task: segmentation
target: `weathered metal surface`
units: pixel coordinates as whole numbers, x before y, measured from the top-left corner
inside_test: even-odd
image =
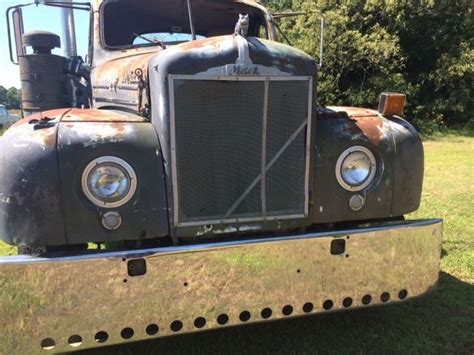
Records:
[[[414,127],[402,118],[392,116],[390,120],[395,127],[393,134],[397,152],[397,158],[394,163],[394,178],[393,191],[392,212],[393,215],[402,215],[418,209],[420,205],[424,170],[424,154],[422,142]]]
[[[60,119],[67,109],[49,111],[28,117],[18,122],[9,129],[0,140],[0,237],[9,244],[20,244],[37,246],[55,244],[66,244],[62,214],[60,178],[57,163],[58,159],[56,149],[57,132]]]
[[[114,110],[89,110],[73,109],[63,115],[61,123],[56,122],[56,132],[59,125],[59,142],[62,185],[65,207],[70,209],[63,217],[71,236],[67,243],[91,241],[150,238],[167,234],[169,223],[174,223],[173,180],[171,153],[169,75],[205,76],[210,75],[242,77],[277,76],[285,77],[308,76],[316,80],[316,65],[313,59],[301,51],[283,44],[251,37],[222,36],[189,42],[163,49],[159,47],[114,51],[105,49],[100,41],[99,6],[102,2],[98,0],[94,13],[94,59],[92,77],[95,106]],[[419,138],[406,122],[386,119],[373,110],[347,107],[332,107],[345,113],[319,123],[317,141],[313,130],[309,131],[307,139],[312,142],[308,154],[310,167],[308,196],[310,217],[304,220],[248,221],[233,222],[229,224],[218,221],[210,225],[174,228],[170,232],[172,236],[191,237],[234,232],[253,233],[273,230],[284,231],[320,223],[398,216],[416,209],[420,198],[423,159]],[[124,218],[124,227],[114,232],[105,232],[100,224],[102,210],[90,205],[76,182],[87,162],[101,154],[114,155],[114,151],[127,158],[130,164],[140,166],[146,179],[146,190],[142,191],[137,203],[144,203],[140,208],[124,207],[132,217]],[[372,150],[377,158],[379,170],[374,183],[362,192],[367,204],[359,211],[351,211],[347,205],[352,194],[340,188],[333,173],[335,164],[340,153],[356,143]],[[41,130],[33,130],[26,139],[43,139],[52,147],[56,145],[56,136]],[[271,17],[262,6],[252,1],[241,1],[261,10],[271,27]],[[47,126],[50,119],[42,121],[40,115],[36,124]],[[147,220],[146,228],[140,228],[141,216]],[[410,158],[409,149],[414,149],[416,157]],[[316,115],[309,121],[316,127]],[[28,120],[17,125],[30,125]],[[141,117],[130,112],[138,113],[148,118]],[[138,224],[134,230],[131,223]]]
[[[89,109],[57,109],[36,114],[23,119],[11,127],[0,140],[0,235],[5,242],[16,245],[44,246],[73,244],[117,240],[155,238],[169,234],[162,162],[155,129],[141,117],[123,112]],[[101,209],[91,205],[81,191],[80,178],[83,168],[90,160],[102,155],[120,156],[131,162],[139,174],[139,188],[134,201],[119,209],[124,222],[120,231],[112,233],[104,229],[100,221],[102,215],[109,209]]]
[[[352,117],[371,116],[380,116],[380,113],[376,110],[358,107],[342,106],[327,106],[327,109],[337,112],[346,112],[348,116]]]
[[[420,140],[416,132],[410,124],[400,119],[388,119],[380,115],[377,111],[358,108],[344,107],[331,107],[319,115],[316,142],[316,151],[313,192],[314,203],[312,211],[312,223],[321,223],[341,221],[350,221],[398,216],[417,210],[420,201],[423,171],[423,153]],[[349,200],[355,193],[344,190],[338,183],[333,173],[338,158],[343,151],[354,145],[361,145],[369,149],[375,155],[377,163],[377,172],[373,183],[359,193],[366,199],[364,207],[358,211],[351,210],[349,206]]]
[[[328,109],[338,112],[345,112],[354,122],[356,126],[352,128],[350,132],[356,135],[361,132],[370,140],[372,144],[377,145],[383,140],[387,133],[384,124],[385,121],[378,112],[374,110],[355,107],[349,107],[329,106]]]
[[[286,236],[286,237],[130,251],[60,258],[33,258],[15,257],[0,259],[0,326],[0,351],[8,354],[47,353],[42,347],[52,352],[60,352],[244,324],[392,303],[422,295],[435,287],[438,279],[441,238],[441,220],[432,220],[326,233]]]
[[[37,122],[45,118],[54,120],[59,122],[62,118],[65,113],[71,110],[71,108],[60,108],[37,113],[28,116],[18,121],[13,125],[11,127],[12,131],[5,132],[4,137],[13,132],[13,128],[32,123]]]
[[[149,65],[149,83],[151,91],[152,122],[158,134],[164,158],[168,190],[168,201],[170,210],[174,211],[173,198],[171,187],[173,186],[171,169],[170,114],[168,81],[170,74],[206,76],[210,72],[219,72],[225,75],[228,64],[235,64],[239,57],[239,46],[234,36],[222,36],[198,41],[194,44],[187,43],[170,48],[151,58]],[[248,41],[249,55],[254,65],[259,65],[277,70],[281,76],[312,76],[314,81],[316,74],[316,66],[313,60],[302,52],[284,45],[273,42],[250,38]],[[286,57],[284,62],[275,59],[275,53],[286,48]],[[187,236],[200,234],[204,232],[201,227],[197,227],[193,230],[186,229]],[[216,228],[210,228],[206,234],[213,234],[217,231],[223,230],[226,226],[216,226]],[[177,227],[171,233],[183,235]],[[260,223],[251,226],[256,228]]]
[[[114,122],[118,123],[123,122],[146,122],[145,118],[122,111],[105,110],[91,109],[72,109],[62,117],[62,122]]]
[[[148,86],[140,86],[141,81],[147,81],[148,73],[148,63],[151,57],[157,54],[160,50],[160,47],[152,50],[148,49],[148,53],[137,54],[133,53],[121,58],[109,61],[94,69],[91,74],[93,82],[93,93],[94,107],[122,108],[134,111],[138,113],[142,110],[145,103],[141,98],[148,96]]]
[[[169,234],[168,227],[168,216],[162,158],[155,130],[150,123],[142,122],[112,122],[108,120],[113,114],[97,113],[95,117],[101,121],[79,120],[74,122],[62,121],[58,134],[58,153],[60,174],[62,180],[61,189],[65,230],[69,244],[127,240],[140,240],[161,237]],[[101,156],[114,156],[122,159],[132,166],[137,176],[137,190],[131,200],[124,206],[112,209],[94,206],[86,197],[81,189],[81,177],[84,169],[91,161]],[[120,213],[123,222],[119,229],[112,231],[105,229],[101,222],[103,214],[110,211],[116,211]],[[76,117],[75,112],[71,110],[70,119]]]
[[[21,93],[22,107],[26,115],[29,115],[38,112],[63,107],[67,107],[69,102],[69,96],[66,83],[67,77],[65,72],[66,58],[49,54],[32,54],[19,57],[20,73],[20,77],[22,89]]]

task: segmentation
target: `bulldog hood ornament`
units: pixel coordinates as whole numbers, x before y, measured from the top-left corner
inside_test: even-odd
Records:
[[[240,35],[245,38],[248,34],[249,24],[249,15],[247,14],[239,14],[239,19],[236,24],[235,28],[234,35]]]

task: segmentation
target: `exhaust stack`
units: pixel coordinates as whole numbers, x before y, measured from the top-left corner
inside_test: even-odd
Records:
[[[64,56],[67,58],[77,56],[77,49],[76,40],[75,25],[72,0],[44,0],[43,4],[50,4],[55,6],[62,5],[61,10],[62,36],[63,43],[64,47]],[[62,7],[64,6],[69,6],[72,8]]]

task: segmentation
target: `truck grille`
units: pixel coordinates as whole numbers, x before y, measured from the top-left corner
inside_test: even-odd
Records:
[[[172,172],[173,176],[174,222],[177,226],[304,217],[307,213],[308,170],[309,166],[307,131],[311,107],[312,78],[308,77],[245,77],[205,78],[183,75],[172,75],[170,81]]]

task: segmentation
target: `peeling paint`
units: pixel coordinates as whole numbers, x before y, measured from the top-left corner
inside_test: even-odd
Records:
[[[361,136],[365,136],[372,144],[378,146],[383,139],[389,134],[389,127],[385,123],[386,119],[382,116],[377,111],[369,109],[354,107],[349,107],[329,106],[328,109],[338,112],[345,112],[355,124],[355,126],[349,127],[348,132],[353,136],[353,140],[358,140]]]
[[[253,231],[262,229],[261,228],[261,226],[255,225],[242,225],[238,227],[238,230],[242,232]]]
[[[62,122],[145,122],[146,120],[142,117],[136,115],[126,114],[121,112],[108,110],[90,109],[73,109],[63,116]]]
[[[76,122],[72,127],[68,127],[67,132],[69,133],[61,139],[64,145],[73,145],[79,139],[84,148],[93,147],[106,143],[119,143],[124,141],[126,137],[135,134],[135,128],[132,124],[103,122],[103,123],[96,122],[94,123],[84,124],[80,122]]]

